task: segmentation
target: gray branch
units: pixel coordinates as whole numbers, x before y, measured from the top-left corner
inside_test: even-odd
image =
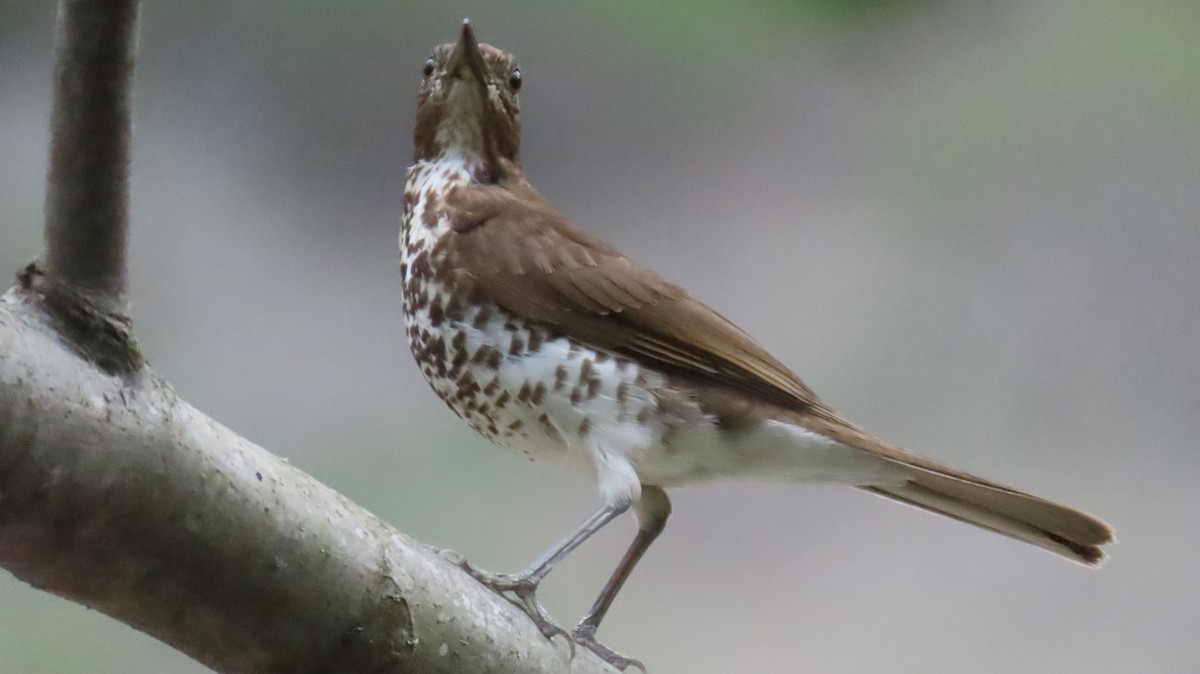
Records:
[[[130,144],[130,85],[136,49],[137,0],[62,0],[59,6],[51,131],[52,135],[45,207],[46,273],[53,282],[68,285],[115,310],[124,303],[126,276],[126,246]]]
[[[521,610],[478,584],[459,569],[311,477],[242,438],[178,398],[169,385],[142,362],[124,308],[129,128],[128,90],[133,61],[137,5],[134,0],[63,0],[60,5],[52,147],[46,210],[47,265],[30,265],[18,275],[18,285],[0,297],[0,566],[31,585],[88,606],[142,630],[220,672],[274,673],[335,672],[615,672],[585,648],[575,653],[562,639],[548,641]]]
[[[525,614],[419,544],[309,476],[230,431],[177,397],[169,385],[148,368],[123,377],[105,374],[61,342],[34,290],[14,289],[0,299],[0,565],[29,584],[88,606],[148,633],[220,672],[612,672],[588,650],[579,648],[573,661],[564,640],[546,640]]]

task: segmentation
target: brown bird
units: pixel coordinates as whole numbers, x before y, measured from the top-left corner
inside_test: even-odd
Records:
[[[458,560],[476,578],[499,592],[511,592],[546,635],[563,634],[536,600],[535,590],[554,565],[612,519],[633,508],[640,528],[632,545],[570,638],[623,669],[637,663],[596,643],[595,631],[629,573],[664,526],[671,509],[665,488],[727,478],[849,485],[1023,541],[1090,566],[1105,560],[1100,546],[1114,541],[1111,527],[1091,515],[943,465],[880,440],[836,415],[794,374],[736,326],[685,291],[580,229],[529,185],[521,169],[517,94],[523,78],[513,56],[478,41],[466,20],[457,43],[438,46],[425,63],[414,136],[414,164],[407,172],[401,252],[406,327],[413,355],[431,386],[456,414],[490,440],[535,461],[563,466],[596,479],[603,506],[573,533],[519,574],[489,574]]]

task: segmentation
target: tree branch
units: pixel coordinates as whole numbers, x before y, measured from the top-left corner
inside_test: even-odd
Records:
[[[192,408],[141,360],[124,307],[129,130],[128,96],[137,9],[135,0],[62,0],[60,7],[51,157],[46,206],[47,267],[29,266],[18,275],[19,284],[0,298],[0,566],[33,585],[100,611],[148,633],[221,672],[614,672],[590,651],[581,648],[574,659],[563,641],[548,642],[523,612],[357,505]]]
[[[57,284],[68,285],[106,305],[110,312],[123,309],[126,280],[126,240],[128,209],[128,170],[130,151],[130,84],[136,49],[136,22],[138,7],[137,0],[61,0],[58,17],[51,148],[45,206],[46,275]]]
[[[524,613],[425,548],[306,474],[233,433],[177,397],[169,385],[148,368],[126,378],[105,375],[61,343],[35,293],[15,288],[0,299],[0,565],[26,582],[105,613],[146,632],[221,672],[613,672],[589,651],[579,648],[573,661],[563,640],[547,641]]]

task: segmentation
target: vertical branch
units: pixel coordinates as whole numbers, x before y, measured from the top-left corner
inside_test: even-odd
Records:
[[[65,285],[104,305],[108,310],[119,312],[123,309],[126,280],[126,248],[130,143],[130,88],[136,48],[137,0],[59,0],[51,146],[45,207],[46,277],[56,285]]]

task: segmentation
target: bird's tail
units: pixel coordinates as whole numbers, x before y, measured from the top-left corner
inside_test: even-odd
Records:
[[[1106,558],[1100,546],[1114,541],[1112,528],[1099,519],[1081,511],[971,475],[940,466],[934,462],[915,455],[901,457],[891,456],[889,460],[902,465],[909,478],[898,485],[862,486],[865,490],[1037,546],[1089,566],[1099,566]]]

